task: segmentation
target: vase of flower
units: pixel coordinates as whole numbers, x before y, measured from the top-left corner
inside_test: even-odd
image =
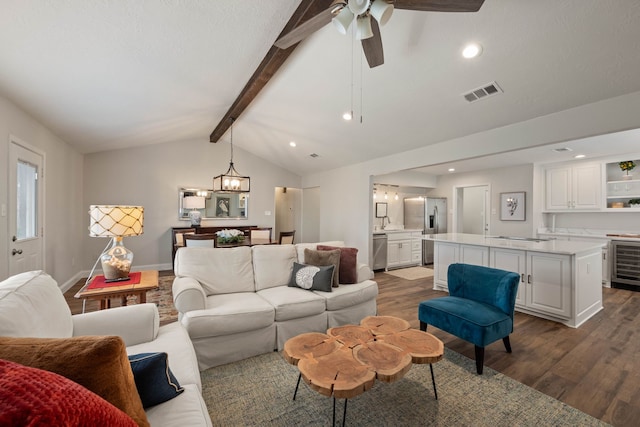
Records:
[[[630,161],[625,161],[619,162],[619,168],[626,173],[622,177],[623,180],[630,180],[634,177],[628,172],[632,170],[636,167],[636,165],[633,161],[629,160]]]

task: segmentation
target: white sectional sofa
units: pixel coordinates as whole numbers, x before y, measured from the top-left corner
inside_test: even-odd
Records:
[[[172,287],[174,303],[179,313],[179,320],[191,337],[201,370],[283,348],[284,343],[290,338],[304,332],[325,332],[328,327],[359,323],[362,318],[376,314],[377,283],[372,280],[374,272],[365,264],[357,264],[357,284],[341,285],[330,292],[312,291],[288,286],[291,276],[294,262],[304,264],[304,249],[316,249],[317,245],[344,247],[344,242],[333,241],[320,243],[289,245],[261,245],[250,247],[224,248],[181,248],[177,251],[174,267],[176,277]]]
[[[177,322],[160,327],[157,306],[149,303],[116,308],[78,315],[72,315],[63,295],[54,279],[43,271],[32,271],[11,277],[0,283],[0,337],[66,338],[93,335],[117,335],[124,340],[128,354],[155,352],[164,352],[168,354],[169,367],[184,390],[177,397],[146,409],[146,416],[151,426],[212,426],[202,395],[202,385],[194,350],[188,334]]]

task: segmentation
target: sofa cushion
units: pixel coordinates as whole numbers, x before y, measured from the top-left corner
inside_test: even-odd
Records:
[[[256,293],[244,293],[214,295],[207,297],[207,308],[203,310],[196,310],[185,313],[181,320],[192,339],[198,338],[219,336],[232,334],[264,328],[272,324],[275,318],[275,308]]]
[[[306,263],[304,254],[304,250],[307,249],[317,250],[317,245],[323,245],[339,247],[343,247],[345,246],[343,241],[325,241],[327,242],[313,243],[300,243],[295,245],[296,250],[297,254],[297,262],[304,264]]]
[[[334,311],[350,307],[376,298],[378,294],[378,289],[376,281],[367,280],[365,281],[351,285],[342,285],[337,288],[333,288],[332,292],[312,291],[315,293],[325,298],[326,300],[326,306],[328,311]]]
[[[92,391],[129,415],[138,425],[145,426],[149,425],[136,387],[124,343],[119,336],[83,336],[63,339],[49,338],[18,338],[0,337],[0,359],[5,359],[28,366],[53,372],[69,379]]]
[[[204,291],[207,295],[213,295],[240,292],[255,292],[251,247],[220,248],[184,247],[179,249],[176,254],[174,270],[177,277],[185,276],[194,278],[201,284]]]
[[[149,421],[152,426],[173,426],[196,427],[211,427],[207,408],[200,391],[195,385],[191,384],[184,385],[184,392],[175,398],[161,404],[148,408],[146,411]]]
[[[155,353],[142,353],[128,356],[131,366],[136,386],[144,408],[147,408],[167,401],[176,397],[184,391],[171,371],[169,367],[167,353],[163,352]]]
[[[0,360],[0,426],[20,426],[24,425],[43,426],[126,426],[133,427],[137,425],[132,418],[96,394],[76,383],[60,375],[47,371],[25,366],[5,360]]]
[[[350,248],[344,247],[340,248],[332,246],[320,245],[317,246],[318,251],[331,251],[336,249],[340,251],[339,280],[339,284],[354,284],[358,282],[357,256],[358,252],[358,248]]]
[[[296,253],[293,245],[257,245],[252,247],[255,282],[255,290],[258,291],[272,287],[279,286],[287,286],[290,280],[293,264],[296,260]]]
[[[73,332],[73,326],[70,309],[55,281],[52,277],[41,271],[32,271],[13,276],[0,283],[0,336],[51,338],[63,338],[70,337]]]
[[[127,352],[129,355],[142,353],[157,352],[162,351],[167,352],[169,364],[171,370],[176,378],[183,387],[190,383],[195,385],[201,390],[201,380],[195,353],[194,349],[187,331],[179,322],[174,322],[160,327],[156,340],[127,347]]]
[[[258,291],[258,294],[272,305],[275,309],[275,321],[284,321],[292,319],[307,317],[322,313],[326,310],[325,300],[322,296],[315,294],[315,291],[311,292],[299,288],[283,287],[275,287]]]
[[[339,287],[340,252],[339,249],[331,251],[321,251],[309,249],[305,249],[305,265],[322,266],[334,266],[332,281],[332,287]]]

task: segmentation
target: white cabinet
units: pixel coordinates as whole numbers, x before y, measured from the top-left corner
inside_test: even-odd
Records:
[[[468,245],[453,243],[444,243],[438,242],[434,248],[434,287],[441,290],[448,290],[447,279],[447,274],[450,263],[461,263],[485,266],[489,266],[489,248],[484,246]]]
[[[546,180],[545,190],[546,210],[551,211],[596,210],[601,208],[602,169],[600,164],[580,164],[582,165],[555,167],[547,168],[545,174]]]
[[[387,268],[397,268],[421,264],[421,232],[396,232],[392,233],[387,233]]]
[[[609,245],[609,239],[602,237],[602,238],[595,236],[589,236],[563,235],[559,236],[553,233],[538,233],[539,237],[557,240],[588,242],[599,243],[603,245],[602,252],[602,284],[608,287],[611,285],[609,253],[608,249]]]
[[[462,234],[458,235],[453,234],[434,242],[434,290],[448,290],[446,273],[450,264],[456,262],[483,265],[515,272],[521,277],[516,298],[516,310],[525,313],[559,322],[571,327],[578,327],[602,309],[602,250],[592,243],[548,242],[516,242],[522,246],[514,247],[512,242],[495,239],[486,239],[480,236]]]
[[[537,312],[541,312],[568,319],[571,315],[571,257],[566,255],[543,253],[497,248],[491,248],[491,267],[516,272],[521,276],[516,301],[517,308],[528,308]]]

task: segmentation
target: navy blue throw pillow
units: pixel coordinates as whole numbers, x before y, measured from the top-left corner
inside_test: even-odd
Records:
[[[164,352],[158,353],[144,353],[128,356],[134,376],[135,383],[144,408],[147,408],[167,401],[177,396],[184,391],[171,371],[168,364],[168,355]]]

